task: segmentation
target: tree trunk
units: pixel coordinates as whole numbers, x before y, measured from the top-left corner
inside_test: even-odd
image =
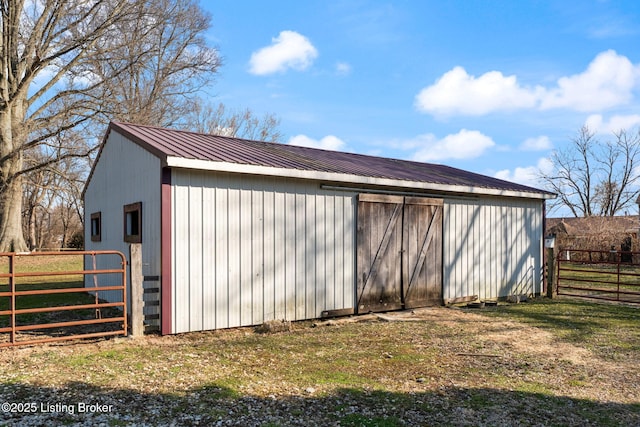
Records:
[[[27,216],[26,220],[28,225],[28,246],[30,250],[32,250],[37,247],[36,238],[36,226],[35,209],[33,206],[28,209]]]
[[[22,102],[16,102],[11,108],[0,112],[0,156],[2,160],[0,164],[0,252],[22,252],[28,250],[23,231],[22,222],[23,183],[22,175],[23,159],[21,150],[24,140],[24,134],[21,122],[25,116]],[[16,122],[21,123],[16,127]]]
[[[23,181],[21,173],[23,169],[23,149],[26,139],[26,130],[24,124],[26,113],[25,101],[24,97],[16,97],[11,104],[0,110],[0,240],[0,252],[23,252],[28,250],[22,225]]]
[[[24,239],[21,219],[22,201],[22,180],[20,176],[13,176],[11,180],[3,186],[4,188],[0,195],[0,252],[18,252],[27,251],[28,248]]]

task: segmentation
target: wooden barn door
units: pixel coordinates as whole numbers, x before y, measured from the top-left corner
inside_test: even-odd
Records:
[[[441,288],[442,200],[436,199],[382,195],[360,194],[358,203],[357,250],[358,278],[357,283],[357,312],[361,313],[391,310],[437,304],[441,302],[442,294]]]
[[[395,196],[359,194],[357,225],[357,261],[358,269],[357,292],[357,312],[363,312],[392,310],[402,308],[401,267],[399,260],[402,248],[402,235],[403,197]]]
[[[402,270],[403,300],[405,308],[423,307],[429,305],[440,304],[442,300],[442,217],[443,201],[439,199],[405,197],[403,228],[403,245]]]

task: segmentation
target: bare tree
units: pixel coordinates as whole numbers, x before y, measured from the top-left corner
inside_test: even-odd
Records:
[[[170,127],[181,121],[193,108],[198,91],[212,80],[211,71],[219,68],[221,61],[216,51],[208,47],[202,35],[209,27],[209,17],[205,15],[193,0],[156,0],[152,2],[138,2],[137,19],[117,22],[122,39],[116,48],[119,61],[111,60],[113,48],[106,48],[104,57],[95,56],[91,71],[106,80],[110,75],[105,91],[105,101],[102,105],[102,116],[108,121],[112,120],[151,125]]]
[[[2,35],[0,42],[0,251],[27,249],[21,222],[24,175],[56,164],[63,159],[88,155],[96,145],[90,138],[82,151],[76,146],[69,147],[60,136],[68,131],[77,130],[92,138],[95,121],[105,117],[128,118],[148,123],[161,120],[155,115],[157,103],[164,100],[166,115],[175,100],[195,91],[205,80],[195,78],[205,72],[214,73],[220,64],[216,50],[206,47],[199,33],[208,26],[208,19],[196,5],[195,0],[39,0],[0,0]],[[25,164],[25,152],[38,149],[42,157],[40,162]]]
[[[230,110],[221,103],[216,106],[209,104],[205,104],[201,101],[194,104],[190,114],[187,115],[185,125],[189,128],[197,132],[233,137],[271,142],[281,142],[283,136],[279,129],[280,120],[275,116],[271,114],[266,114],[261,118],[255,115],[250,109],[238,110]]]
[[[23,219],[24,234],[27,238],[27,244],[30,250],[42,245],[41,244],[42,238],[41,231],[44,220],[44,216],[50,207],[51,199],[47,197],[48,193],[47,189],[52,185],[49,181],[50,175],[46,173],[44,169],[40,170],[28,175],[26,184],[24,189],[23,208],[24,206]]]
[[[640,131],[632,132],[621,130],[613,134],[613,139],[603,142],[588,127],[583,126],[566,149],[555,151],[550,158],[554,169],[549,173],[540,172],[540,177],[549,189],[559,195],[556,204],[568,208],[575,217],[604,216],[613,216],[632,205],[640,193],[640,172],[637,165],[640,160]]]
[[[84,158],[68,157],[56,163],[35,169],[23,176],[24,181],[23,212],[23,228],[29,249],[48,247],[62,247],[66,244],[68,235],[80,230],[74,228],[82,226],[83,212],[81,197],[81,192],[85,181],[88,159]],[[42,153],[41,148],[25,151],[25,169],[29,169],[33,165],[40,165],[46,162],[47,155]],[[78,135],[74,138],[68,131],[58,137],[65,140],[68,146],[77,145],[83,145],[86,141]],[[53,241],[54,237],[61,239]],[[81,146],[77,150],[84,150]]]

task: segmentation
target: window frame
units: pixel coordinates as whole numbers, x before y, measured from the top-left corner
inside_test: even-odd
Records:
[[[101,211],[91,213],[90,218],[90,240],[94,242],[100,242],[101,240],[102,223],[101,216]],[[94,224],[98,226],[94,228]]]
[[[142,243],[142,202],[135,202],[137,203],[128,204],[123,206],[123,238],[126,243]],[[136,216],[135,226],[138,230],[129,230],[130,218],[132,219],[131,224],[133,226],[133,217],[134,213]],[[138,231],[134,235],[133,231]]]

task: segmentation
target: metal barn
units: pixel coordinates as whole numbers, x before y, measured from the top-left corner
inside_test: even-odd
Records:
[[[142,243],[143,274],[152,280],[144,286],[160,288],[159,304],[146,307],[147,314],[155,314],[162,334],[256,325],[272,319],[303,320],[335,314],[361,313],[440,304],[475,295],[484,300],[512,295],[542,293],[544,201],[555,195],[544,191],[445,166],[217,136],[122,123],[111,123],[84,190],[87,250],[114,249],[127,253],[129,242]]]

